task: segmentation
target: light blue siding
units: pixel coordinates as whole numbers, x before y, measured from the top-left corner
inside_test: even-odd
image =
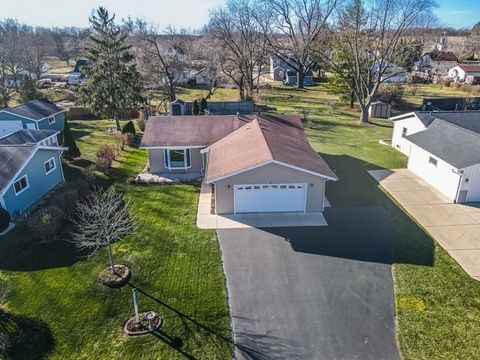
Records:
[[[4,120],[9,121],[22,121],[23,128],[27,130],[27,125],[28,123],[32,124],[36,124],[36,128],[39,129],[54,130],[63,131],[64,127],[64,112],[54,115],[55,119],[55,123],[49,124],[49,123],[47,118],[37,122],[21,117],[17,115],[11,114],[1,110],[0,115],[0,121]]]
[[[7,210],[12,214],[16,211],[23,212],[33,205],[45,195],[59,184],[63,182],[63,175],[59,156],[61,151],[56,150],[40,149],[35,154],[19,175],[15,179],[15,181],[27,174],[29,187],[17,195],[15,193],[13,182],[3,195],[3,201]],[[54,157],[56,169],[47,174],[45,172],[44,163]]]

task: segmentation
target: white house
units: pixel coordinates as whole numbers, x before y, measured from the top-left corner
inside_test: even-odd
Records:
[[[421,57],[419,61],[415,63],[414,70],[414,75],[421,76],[422,78],[431,79],[436,76],[447,76],[449,69],[450,69],[458,64],[458,59],[456,55],[451,52],[441,51],[433,51],[425,54]]]
[[[458,64],[458,65],[449,69],[448,73],[448,77],[456,82],[463,82],[465,81],[467,76],[471,75],[472,76],[480,76],[480,64]]]
[[[469,202],[480,202],[480,111],[468,111],[446,112],[415,112],[402,115],[391,118],[394,125],[392,140],[392,146],[408,156],[408,169],[441,192],[454,202],[462,203]]]

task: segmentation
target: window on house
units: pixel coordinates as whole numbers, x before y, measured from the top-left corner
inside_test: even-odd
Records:
[[[182,169],[189,168],[191,165],[190,149],[165,149],[165,162],[166,168],[171,169]]]
[[[26,175],[25,175],[14,183],[14,186],[15,194],[19,194],[28,188],[28,179]]]
[[[407,135],[407,131],[408,131],[407,127],[403,127],[402,130],[402,135],[405,136]]]
[[[55,118],[56,117],[52,116],[48,118],[48,123],[51,124],[55,123]]]
[[[433,158],[434,157],[429,157],[429,164],[431,164],[436,167],[438,162],[437,159]]]
[[[45,173],[48,174],[54,170],[55,170],[56,166],[55,167],[55,162],[54,158],[49,159],[45,164],[44,162]]]

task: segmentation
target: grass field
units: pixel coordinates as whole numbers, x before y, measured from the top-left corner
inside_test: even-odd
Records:
[[[140,289],[140,307],[155,309],[165,316],[166,324],[161,335],[128,340],[121,333],[121,325],[132,313],[130,287],[112,291],[98,284],[95,277],[108,263],[105,250],[87,259],[79,259],[68,242],[54,247],[32,241],[31,234],[15,232],[1,240],[0,280],[5,279],[10,289],[4,301],[5,310],[35,325],[37,340],[20,349],[15,358],[28,359],[34,349],[55,359],[91,359],[94,353],[96,359],[121,358],[158,359],[196,358],[201,359],[228,359],[232,350],[228,311],[220,255],[214,232],[198,230],[194,225],[198,189],[190,185],[138,187],[126,185],[125,179],[139,172],[145,164],[146,152],[130,147],[119,159],[110,178],[132,203],[131,211],[141,219],[141,227],[132,235],[115,245],[114,250],[118,261],[130,265],[134,273],[132,284]],[[379,144],[377,140],[391,137],[391,122],[375,119],[372,125],[358,125],[358,111],[349,109],[320,85],[303,90],[275,86],[263,94],[266,103],[281,113],[307,115],[307,133],[312,145],[338,174],[340,181],[327,184],[327,196],[334,206],[382,206],[390,213],[394,258],[393,266],[398,342],[403,359],[477,359],[480,352],[480,284],[472,279],[412,220],[383,192],[365,171],[369,169],[406,167],[406,157],[393,149]],[[115,126],[112,121],[72,121],[71,128],[83,153],[81,167],[94,161],[98,144],[114,141],[105,129]],[[426,94],[439,94],[444,90],[428,85],[410,102],[418,103],[417,97]],[[198,90],[186,90],[180,97],[188,101],[199,95]],[[236,99],[236,90],[221,90],[226,99]]]

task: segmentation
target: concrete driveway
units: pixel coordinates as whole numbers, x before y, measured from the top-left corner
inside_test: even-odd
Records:
[[[390,194],[404,207],[406,211],[422,225],[427,231],[459,264],[473,278],[480,280],[480,204],[455,204],[441,193],[407,169],[399,169],[395,170],[377,170],[369,172],[380,184]]]
[[[237,359],[399,359],[395,338],[393,288],[391,274],[391,246],[389,218],[382,207],[334,208],[324,211],[329,226],[318,227],[245,228],[217,230],[227,281],[236,348],[235,353]]]

